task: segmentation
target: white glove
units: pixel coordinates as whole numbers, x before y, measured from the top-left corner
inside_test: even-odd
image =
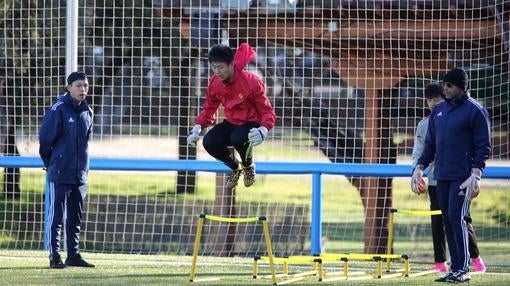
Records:
[[[423,194],[425,194],[427,191],[427,184],[424,178],[422,177],[419,182],[419,183],[416,190],[416,185],[412,184],[411,186],[411,190],[418,195]]]
[[[250,129],[249,133],[248,134],[248,138],[250,142],[253,146],[256,146],[262,143],[267,135],[268,131],[269,130],[265,127],[261,126],[262,127],[254,128]]]
[[[187,138],[187,144],[190,146],[196,146],[196,143],[199,139],[199,135],[201,131],[201,126],[197,124],[197,125],[194,126],[190,132],[190,133]]]
[[[411,182],[411,189],[414,193],[418,194],[423,193],[419,190],[424,188],[423,171],[423,166],[421,165],[416,165],[413,171]]]
[[[480,169],[476,168],[472,168],[470,177],[463,182],[459,187],[461,189],[466,189],[466,196],[471,199],[472,198],[476,198],[478,195],[480,191],[479,184],[480,179],[481,181],[481,175],[482,173]]]

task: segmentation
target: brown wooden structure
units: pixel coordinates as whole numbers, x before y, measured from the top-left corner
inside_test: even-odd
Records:
[[[331,8],[298,9],[296,13],[281,15],[270,15],[251,10],[242,13],[230,11],[223,17],[230,38],[253,43],[271,42],[292,47],[301,47],[331,58],[332,67],[350,86],[365,90],[365,112],[364,163],[386,163],[389,155],[385,150],[387,143],[382,142],[382,132],[390,128],[389,120],[381,116],[383,104],[382,90],[394,87],[405,78],[436,76],[445,72],[456,64],[450,57],[449,52],[467,50],[478,53],[480,59],[485,59],[485,64],[491,65],[508,61],[508,53],[502,40],[501,25],[496,18],[492,7],[476,9],[462,8],[452,6],[447,9],[438,9],[414,6],[403,9],[384,9],[380,6],[354,8],[355,3],[348,6]],[[365,252],[370,253],[385,253],[387,238],[387,224],[390,210],[392,206],[392,179],[371,177],[352,181],[359,191],[366,211],[365,226]],[[162,15],[181,18],[181,32],[183,37],[190,37],[190,10],[184,9],[169,8],[158,11]]]

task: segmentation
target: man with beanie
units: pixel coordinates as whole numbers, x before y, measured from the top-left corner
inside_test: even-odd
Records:
[[[412,179],[413,188],[417,189],[423,175],[423,171],[434,159],[434,176],[437,181],[436,191],[438,200],[442,213],[451,261],[450,273],[435,280],[439,282],[463,283],[470,280],[469,267],[468,228],[466,218],[468,216],[471,200],[477,197],[480,191],[479,184],[485,164],[491,151],[490,132],[488,113],[478,102],[471,97],[468,91],[468,77],[465,71],[459,68],[454,68],[447,73],[443,79],[445,100],[437,105],[431,113],[423,151],[414,169]]]
[[[78,71],[70,74],[67,79],[66,93],[58,98],[44,116],[39,133],[39,153],[47,172],[47,180],[45,198],[45,246],[49,251],[49,268],[59,269],[67,266],[84,267],[94,267],[94,265],[87,262],[81,257],[79,246],[79,238],[83,207],[83,202],[86,192],[87,175],[89,167],[88,144],[91,133],[93,118],[92,112],[85,100],[88,94],[89,86],[87,75],[82,72]],[[65,213],[65,222],[67,257],[64,264],[60,255],[60,241],[64,215]]]
[[[242,43],[235,54],[230,47],[223,45],[216,45],[211,48],[208,55],[209,62],[214,73],[210,80],[202,109],[196,119],[196,124],[192,129],[187,139],[187,144],[194,147],[202,130],[214,124],[216,112],[221,103],[224,108],[225,120],[211,128],[203,138],[203,146],[210,155],[227,165],[232,171],[226,181],[226,188],[235,188],[242,173],[245,187],[250,187],[255,181],[255,165],[253,161],[253,147],[262,143],[267,136],[269,130],[273,128],[276,120],[276,115],[266,94],[265,85],[258,76],[243,69],[256,55],[254,50],[247,44]],[[228,146],[232,146],[239,154],[241,162],[229,150]]]
[[[433,270],[437,272],[448,272],[446,249],[446,243],[444,227],[442,215],[432,215],[431,220],[432,236],[434,252],[434,265]],[[480,254],[477,244],[474,230],[471,224],[471,219],[469,213],[465,218],[467,223],[469,246],[469,251],[474,272],[485,272],[486,268]],[[412,154],[413,166],[416,166],[418,160],[423,151],[430,117],[428,115],[419,122],[416,129]],[[436,82],[431,82],[425,88],[424,93],[428,108],[432,111],[436,105],[443,101],[443,88],[441,84]],[[432,161],[428,167],[428,176],[427,191],[430,201],[430,210],[432,211],[441,209],[438,201],[436,188],[437,182],[434,177],[434,165]],[[412,184],[412,191],[419,195],[421,192],[415,189]]]

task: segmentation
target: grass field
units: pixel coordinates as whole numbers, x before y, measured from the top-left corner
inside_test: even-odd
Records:
[[[155,255],[133,255],[85,253],[84,257],[97,266],[93,269],[76,268],[58,269],[49,269],[47,256],[45,252],[39,251],[9,251],[1,250],[0,255],[0,285],[155,285],[270,285],[271,281],[267,279],[252,279],[252,259],[230,258],[199,257],[196,280],[207,278],[221,278],[217,281],[197,282],[189,283],[191,257],[187,256]],[[318,282],[316,277],[307,277],[303,280],[291,283],[293,285],[431,285],[438,274],[430,274],[425,276],[413,277],[400,277],[384,279],[376,279],[328,282]],[[484,274],[473,274],[469,285],[510,285],[510,269],[493,266]],[[363,262],[353,262],[350,266],[351,271],[365,271],[369,274],[375,269],[373,263]],[[426,270],[428,265],[411,263],[411,274]],[[307,267],[290,265],[290,271],[295,273],[310,269]],[[340,271],[340,266],[330,265],[325,268],[327,278],[327,272]],[[262,264],[260,268],[260,276],[269,274],[267,264]],[[279,278],[278,282],[282,282],[285,278]]]

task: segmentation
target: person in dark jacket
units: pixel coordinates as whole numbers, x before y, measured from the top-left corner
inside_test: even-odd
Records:
[[[431,113],[423,152],[418,160],[413,172],[412,183],[416,190],[422,178],[424,169],[434,160],[434,176],[437,181],[436,192],[442,213],[451,261],[451,272],[435,281],[440,282],[462,283],[470,280],[469,270],[468,266],[470,255],[468,247],[468,236],[467,223],[465,218],[469,212],[471,199],[477,197],[480,191],[479,184],[486,161],[489,157],[491,151],[490,134],[490,127],[488,113],[477,101],[472,98],[467,90],[468,86],[468,78],[466,72],[459,68],[454,68],[447,73],[443,80],[445,101],[437,105]]]
[[[195,146],[202,129],[211,126],[216,119],[215,115],[220,105],[224,107],[225,120],[212,128],[204,137],[203,146],[210,155],[227,165],[232,171],[226,181],[226,188],[235,188],[242,172],[244,177],[244,184],[247,188],[255,183],[255,167],[252,154],[253,147],[262,143],[266,137],[269,130],[273,128],[276,120],[276,115],[266,94],[265,85],[258,76],[243,69],[257,54],[248,44],[242,43],[235,54],[230,47],[222,45],[216,45],[211,48],[208,55],[210,64],[214,73],[210,80],[202,109],[197,117],[195,125],[187,138],[188,145]],[[240,156],[241,162],[229,151],[228,146],[233,146]]]
[[[446,242],[444,227],[442,215],[431,215],[432,238],[434,253],[434,265],[433,269],[437,272],[449,272],[447,263]],[[482,273],[487,271],[479,250],[474,229],[471,223],[471,218],[469,212],[465,217],[467,224],[469,246],[469,252],[474,272]],[[415,166],[423,150],[425,144],[425,140],[429,123],[430,116],[427,116],[418,123],[416,130],[412,154],[413,164]],[[431,82],[426,87],[424,92],[427,104],[431,111],[438,103],[442,102],[444,97],[443,92],[443,88],[441,84],[437,82]],[[428,167],[428,176],[427,191],[429,195],[430,203],[430,210],[432,211],[441,209],[438,201],[436,189],[437,182],[434,178],[433,170],[435,165],[431,162]],[[420,190],[411,189],[414,193],[420,194]]]
[[[79,247],[79,238],[83,207],[83,202],[86,192],[87,177],[89,168],[88,143],[91,134],[93,118],[92,111],[86,102],[86,98],[89,88],[87,75],[79,70],[70,74],[67,79],[66,93],[59,97],[47,112],[42,122],[39,134],[39,153],[47,172],[47,183],[45,197],[46,210],[45,225],[45,247],[49,250],[50,268],[63,268],[67,266],[88,267],[94,267],[94,265],[87,262],[81,257]],[[67,256],[64,265],[60,255],[60,239],[64,213],[66,214],[65,221]]]

